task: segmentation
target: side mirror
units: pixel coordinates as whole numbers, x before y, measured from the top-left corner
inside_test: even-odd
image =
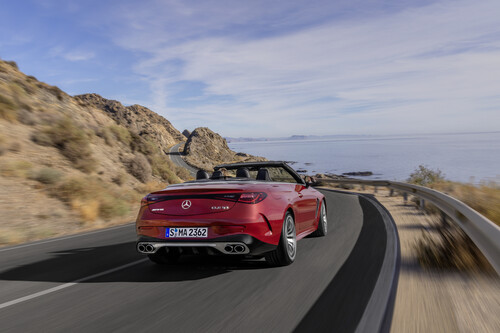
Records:
[[[315,178],[310,176],[306,176],[305,178],[306,188],[307,188],[316,184],[316,180]]]

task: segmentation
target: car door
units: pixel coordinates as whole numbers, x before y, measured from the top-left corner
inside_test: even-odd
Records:
[[[317,203],[316,197],[311,190],[311,189],[301,184],[295,184],[296,202],[296,212],[295,210],[296,218],[296,222],[297,234],[298,234],[308,229],[313,225],[316,213]]]

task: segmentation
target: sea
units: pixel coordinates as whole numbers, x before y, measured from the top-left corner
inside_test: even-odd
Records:
[[[230,142],[229,147],[234,151],[265,157],[270,160],[288,161],[293,168],[307,174],[323,173],[328,174],[338,174],[369,171],[374,174],[370,176],[356,177],[363,179],[378,179],[400,181],[404,181],[421,165],[434,170],[441,170],[447,180],[477,184],[493,182],[500,184],[500,132],[483,133],[374,136],[340,136],[324,138],[235,142]]]

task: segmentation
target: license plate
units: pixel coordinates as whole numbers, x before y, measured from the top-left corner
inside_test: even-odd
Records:
[[[206,238],[208,235],[208,228],[166,228],[165,238]]]

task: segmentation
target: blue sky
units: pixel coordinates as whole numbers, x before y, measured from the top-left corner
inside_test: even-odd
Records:
[[[2,1],[0,8],[0,58],[17,62],[21,70],[72,94],[91,92],[129,104],[141,104],[166,117],[180,130],[207,126],[225,136],[272,137],[299,134],[381,134],[491,131],[500,131],[500,0],[422,0],[256,1],[151,1],[68,1],[57,0],[23,1]]]

